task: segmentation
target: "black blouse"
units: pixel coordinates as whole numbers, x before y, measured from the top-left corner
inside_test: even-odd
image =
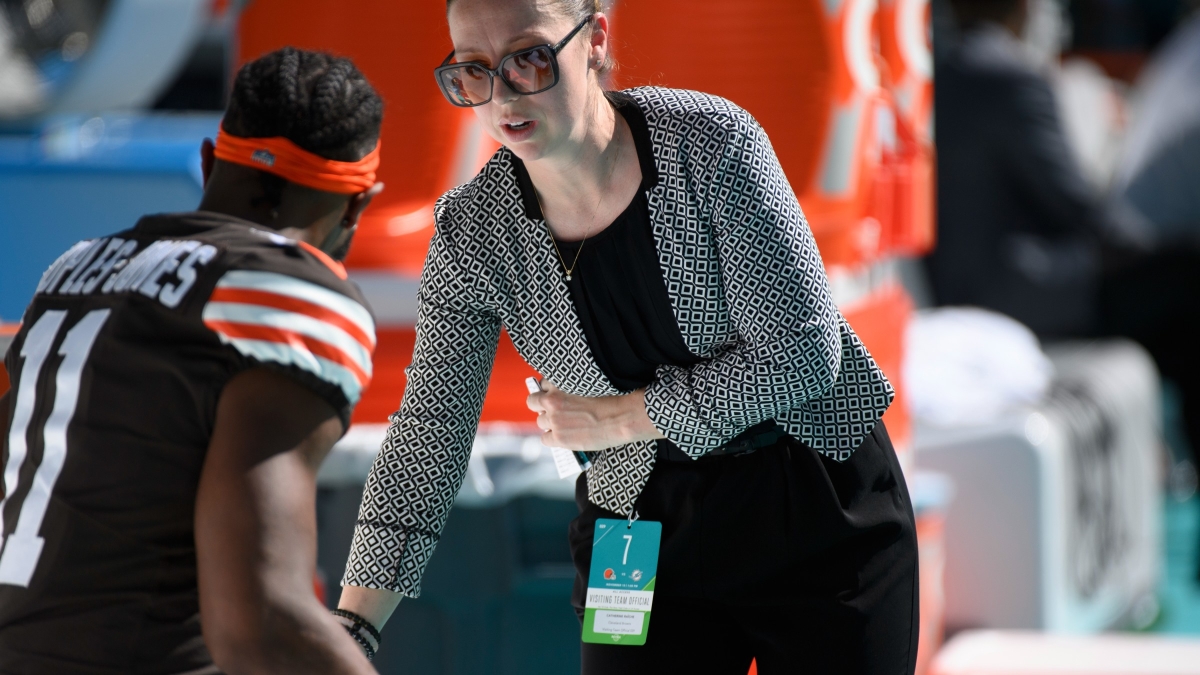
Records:
[[[608,92],[608,99],[622,115],[631,129],[641,168],[642,182],[638,192],[623,212],[606,228],[582,242],[555,242],[568,266],[580,255],[570,281],[566,281],[588,344],[599,366],[615,387],[627,392],[651,384],[659,365],[690,366],[701,360],[687,348],[673,312],[661,269],[651,228],[646,192],[657,184],[658,177],[648,130],[642,112],[634,102],[620,92]],[[536,220],[542,220],[542,214],[532,183],[522,162],[513,157],[527,215]]]

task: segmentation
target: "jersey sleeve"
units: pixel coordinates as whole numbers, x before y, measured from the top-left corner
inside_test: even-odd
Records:
[[[350,295],[292,275],[273,271],[234,269],[222,274],[202,311],[203,324],[246,361],[281,371],[293,377],[329,402],[342,415],[344,425],[372,377],[372,357],[376,341],[374,320],[364,304]]]

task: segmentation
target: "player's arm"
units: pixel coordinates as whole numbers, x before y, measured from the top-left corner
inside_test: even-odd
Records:
[[[315,477],[321,461],[342,433],[342,425],[333,408],[318,396],[286,376],[263,369],[253,369],[237,375],[226,385],[219,401],[214,432],[203,469],[196,504],[195,528],[202,626],[205,640],[218,666],[229,675],[258,673],[321,674],[375,673],[359,647],[314,596],[312,583],[316,558]]]

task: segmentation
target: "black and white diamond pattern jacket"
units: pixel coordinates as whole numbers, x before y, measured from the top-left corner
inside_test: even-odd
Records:
[[[814,239],[765,133],[751,115],[725,99],[697,92],[641,87],[626,92],[646,116],[659,180],[648,196],[653,232],[668,292],[685,342],[704,361],[690,368],[662,367],[645,393],[648,414],[659,430],[688,454],[697,458],[760,421],[775,419],[788,433],[831,458],[844,461],[872,429],[894,398],[892,387],[834,305]],[[525,361],[565,392],[592,397],[620,394],[599,368],[590,351],[544,223],[527,218],[509,151],[502,148],[472,181],[443,195],[435,207],[436,228],[421,280],[416,344],[404,397],[367,481],[344,584],[393,590],[416,598],[421,578],[465,474],[502,326]],[[588,476],[589,500],[616,513],[629,513],[655,462],[655,444],[650,440],[594,453]]]

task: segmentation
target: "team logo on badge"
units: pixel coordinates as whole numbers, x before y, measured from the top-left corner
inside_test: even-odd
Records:
[[[641,580],[643,574],[640,569],[634,569],[630,575],[631,580],[636,582]]]
[[[604,578],[607,580],[611,580],[615,579],[615,571],[611,568],[606,568],[604,572]]]

